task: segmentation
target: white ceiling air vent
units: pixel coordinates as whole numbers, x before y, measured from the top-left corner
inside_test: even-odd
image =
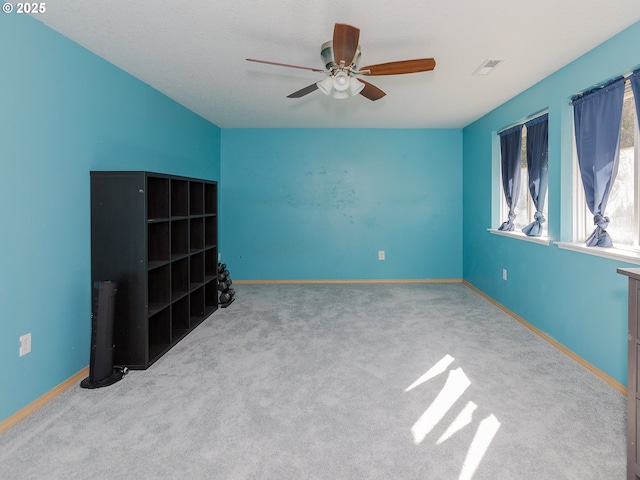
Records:
[[[473,75],[486,75],[492,72],[497,66],[503,62],[503,60],[495,59],[486,59],[473,73]]]

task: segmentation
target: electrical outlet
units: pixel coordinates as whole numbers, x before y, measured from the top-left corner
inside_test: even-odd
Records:
[[[19,352],[19,356],[23,356],[31,352],[31,333],[28,333],[24,335],[19,337],[20,345]]]
[[[385,260],[385,252],[384,250],[380,250],[378,253],[378,259],[382,261],[383,260]]]
[[[502,279],[505,281],[507,281],[507,269],[503,269],[502,272]]]

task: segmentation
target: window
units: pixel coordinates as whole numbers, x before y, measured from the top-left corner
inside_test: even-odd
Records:
[[[606,229],[612,239],[615,248],[633,250],[640,250],[640,170],[639,166],[640,148],[638,125],[633,93],[630,85],[627,81],[624,95],[622,117],[620,145],[620,153],[617,174],[612,185],[605,213],[610,219],[609,225]],[[576,151],[574,146],[574,210],[573,215],[574,242],[584,242],[594,229],[593,217],[586,204],[584,189],[581,182]]]
[[[529,174],[527,166],[527,125],[522,125],[522,142],[520,156],[520,189],[516,205],[514,211],[516,215],[514,222],[514,231],[521,232],[523,228],[530,224],[534,219],[536,208],[529,192]],[[504,191],[501,187],[500,192],[500,220],[508,219],[509,210]],[[547,212],[548,198],[545,194],[545,200],[542,213],[547,219]],[[548,236],[547,223],[546,221],[542,223],[543,230],[542,235],[544,237]]]
[[[522,142],[520,158],[520,190],[515,209],[516,217],[514,221],[515,230],[519,231],[529,223],[528,219],[533,217],[534,208],[533,203],[528,193],[528,176],[526,158],[526,127],[522,126]],[[500,218],[504,219],[508,217],[509,209],[505,197],[504,190],[500,189]]]

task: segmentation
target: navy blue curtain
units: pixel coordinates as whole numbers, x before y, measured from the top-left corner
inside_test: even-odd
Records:
[[[573,98],[575,134],[579,166],[588,208],[594,216],[595,229],[585,242],[587,246],[609,247],[613,245],[610,237],[606,230],[610,220],[605,215],[605,210],[611,187],[617,173],[619,154],[621,121],[624,92],[624,78],[620,77],[601,87],[596,88]]]
[[[542,212],[544,208],[548,184],[548,113],[524,123],[527,129],[526,144],[526,150],[528,174],[529,179],[528,184],[529,191],[536,210],[534,217],[534,221],[521,230],[528,236],[541,236],[543,229],[542,225],[546,220]]]
[[[499,133],[501,149],[501,174],[503,191],[509,211],[508,216],[508,220],[502,223],[498,229],[504,231],[514,231],[514,226],[513,222],[516,216],[515,211],[516,202],[519,196],[520,186],[520,182],[522,131],[522,124],[508,129]]]
[[[640,70],[636,70],[629,78],[631,84],[635,100],[636,112],[639,124],[640,124]]]

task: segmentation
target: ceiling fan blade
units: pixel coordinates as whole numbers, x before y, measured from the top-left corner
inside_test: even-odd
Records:
[[[360,96],[361,95],[370,100],[375,101],[385,96],[387,94],[377,87],[366,81],[359,79],[365,86],[360,92]]]
[[[350,66],[355,56],[358,46],[360,30],[358,28],[345,24],[336,23],[334,27],[333,42],[332,46],[334,55],[334,60],[339,66],[342,60],[346,67]]]
[[[286,97],[288,98],[299,98],[304,96],[318,89],[316,82],[291,94]]]
[[[325,70],[314,68],[308,67],[282,63],[275,62],[262,60],[252,59],[247,58],[246,60],[252,62],[260,63],[279,66],[308,70],[316,72],[321,72],[322,74]]]
[[[379,76],[384,75],[390,75],[414,73],[429,71],[434,70],[436,63],[433,58],[425,58],[421,59],[410,60],[391,62],[367,66],[359,68],[363,75],[375,75]],[[364,73],[367,69],[370,73]]]

